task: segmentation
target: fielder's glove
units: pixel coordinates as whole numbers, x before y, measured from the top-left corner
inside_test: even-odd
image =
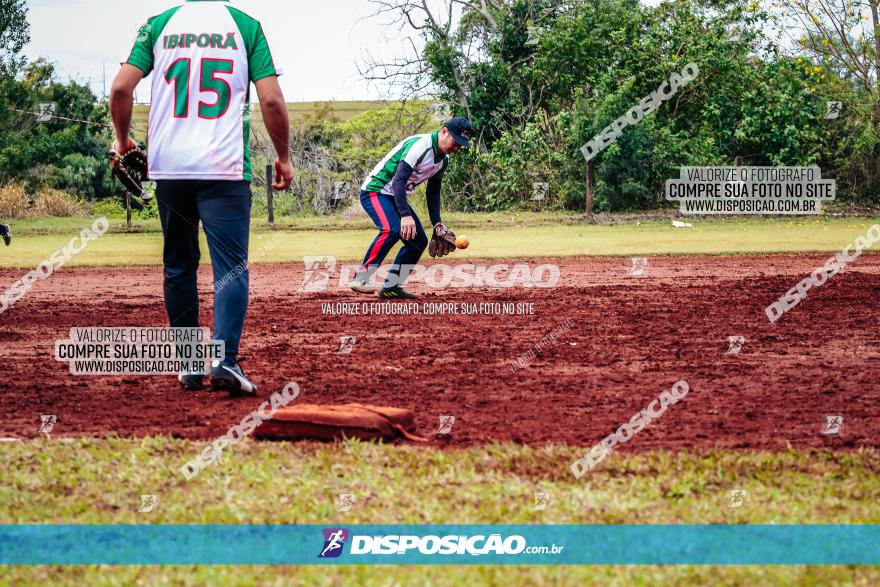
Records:
[[[114,175],[130,193],[145,200],[151,199],[152,195],[144,190],[143,182],[147,180],[148,175],[147,171],[148,165],[147,153],[142,148],[138,146],[121,155],[111,147],[107,153]]]
[[[449,254],[456,249],[456,235],[451,231],[441,222],[434,226],[433,235],[429,245],[429,253],[432,258],[439,256],[442,257]]]

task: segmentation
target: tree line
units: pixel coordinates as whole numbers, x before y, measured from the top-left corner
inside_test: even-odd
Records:
[[[566,2],[550,0],[374,0],[378,16],[408,30],[421,40],[393,58],[362,63],[364,76],[391,89],[402,105],[367,113],[342,123],[324,112],[293,126],[292,149],[297,168],[291,212],[334,210],[341,185],[349,197],[374,163],[406,133],[424,132],[439,125],[436,104],[447,113],[468,116],[480,132],[477,148],[456,157],[447,174],[444,189],[447,204],[460,210],[555,209],[610,211],[665,207],[664,185],[683,166],[728,165],[815,165],[838,182],[838,199],[880,205],[880,88],[878,84],[878,1],[828,3],[821,0],[774,0],[771,4],[739,0],[673,0],[650,8],[635,0],[597,0]],[[24,0],[0,0],[0,183],[19,182],[33,189],[45,184],[88,200],[120,196],[120,188],[110,177],[103,154],[111,139],[107,105],[84,84],[57,81],[52,63],[41,59],[27,63],[21,53],[29,37]],[[691,62],[700,74],[636,124],[629,125],[587,163],[581,148]],[[33,111],[41,102],[55,102],[60,118],[39,122]],[[266,140],[256,132],[252,145],[258,155]]]

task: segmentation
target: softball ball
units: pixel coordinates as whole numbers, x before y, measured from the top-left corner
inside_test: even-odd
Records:
[[[469,241],[468,237],[464,236],[458,236],[456,239],[456,245],[458,249],[467,249],[469,246]]]

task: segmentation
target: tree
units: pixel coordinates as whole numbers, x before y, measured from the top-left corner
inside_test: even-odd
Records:
[[[850,186],[863,195],[876,197],[880,184],[880,13],[880,0],[781,0],[781,10],[777,15],[777,28],[793,42],[785,50],[790,56],[798,58],[798,62],[811,77],[827,86],[834,85],[836,90],[825,99],[843,102],[843,108],[836,120],[828,123],[840,127],[840,132],[848,138],[841,148],[829,153],[829,157]]]
[[[825,0],[781,0],[783,9],[778,19],[778,26],[788,34],[801,34],[794,46],[799,47],[795,54],[810,57],[858,87],[871,98],[871,124],[880,135],[880,60],[880,22],[878,14],[880,0],[840,0],[836,3]]]
[[[456,105],[460,113],[474,119],[469,98],[473,92],[471,75],[477,71],[469,67],[480,59],[486,45],[490,42],[498,26],[494,15],[504,8],[504,0],[440,0],[430,3],[426,0],[370,0],[378,7],[375,16],[390,16],[394,22],[413,31],[427,44],[424,51],[420,52],[411,40],[409,52],[391,60],[382,60],[369,56],[361,72],[367,80],[386,83],[400,91],[404,98],[422,97],[433,94]]]
[[[27,18],[27,6],[24,0],[0,0],[0,77],[14,77],[25,63],[25,59],[21,54],[24,47],[30,40],[29,25]]]
[[[26,65],[22,70],[23,81],[32,88],[46,90],[52,83],[56,76],[55,64],[42,57],[41,57]]]
[[[464,206],[474,210],[519,207],[584,209],[585,171],[579,148],[691,62],[699,65],[699,77],[639,123],[630,126],[592,162],[596,206],[602,210],[665,206],[664,185],[681,166],[745,163],[751,165],[821,165],[830,176],[843,168],[845,129],[824,119],[824,96],[836,95],[842,84],[816,72],[817,66],[782,55],[765,32],[768,15],[755,3],[745,4],[739,0],[672,0],[651,9],[636,0],[593,0],[586,2],[551,0],[447,0],[428,3],[414,0],[380,0],[385,14],[397,15],[397,24],[423,36],[425,49],[380,70],[392,80],[409,81],[451,104],[458,113],[469,115],[483,136],[482,149],[458,157],[447,174],[449,188]],[[534,198],[534,185],[550,184],[547,197]]]
[[[99,198],[122,191],[120,186],[113,184],[106,161],[105,150],[112,138],[107,126],[108,114],[106,103],[99,103],[89,86],[72,81],[63,84],[54,77],[54,66],[44,60],[37,60],[24,68],[20,78],[0,77],[0,183],[15,181],[24,182],[31,191],[44,186],[60,188],[85,199]],[[60,118],[38,121],[34,113],[38,103],[54,103]]]

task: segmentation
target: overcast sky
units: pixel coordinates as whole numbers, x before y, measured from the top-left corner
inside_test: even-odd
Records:
[[[360,20],[373,12],[374,7],[366,0],[234,0],[232,4],[261,21],[278,67],[283,68],[282,85],[287,101],[382,99],[382,89],[367,85],[358,73],[357,64],[368,51],[388,55],[403,52],[404,39],[382,19]],[[55,62],[60,78],[89,82],[98,95],[103,93],[102,66],[106,66],[108,87],[122,60],[127,57],[140,25],[150,17],[182,2],[176,1],[138,0],[28,0],[31,41],[24,52],[29,59],[44,56]],[[138,88],[138,101],[149,101],[149,84],[143,83]]]

